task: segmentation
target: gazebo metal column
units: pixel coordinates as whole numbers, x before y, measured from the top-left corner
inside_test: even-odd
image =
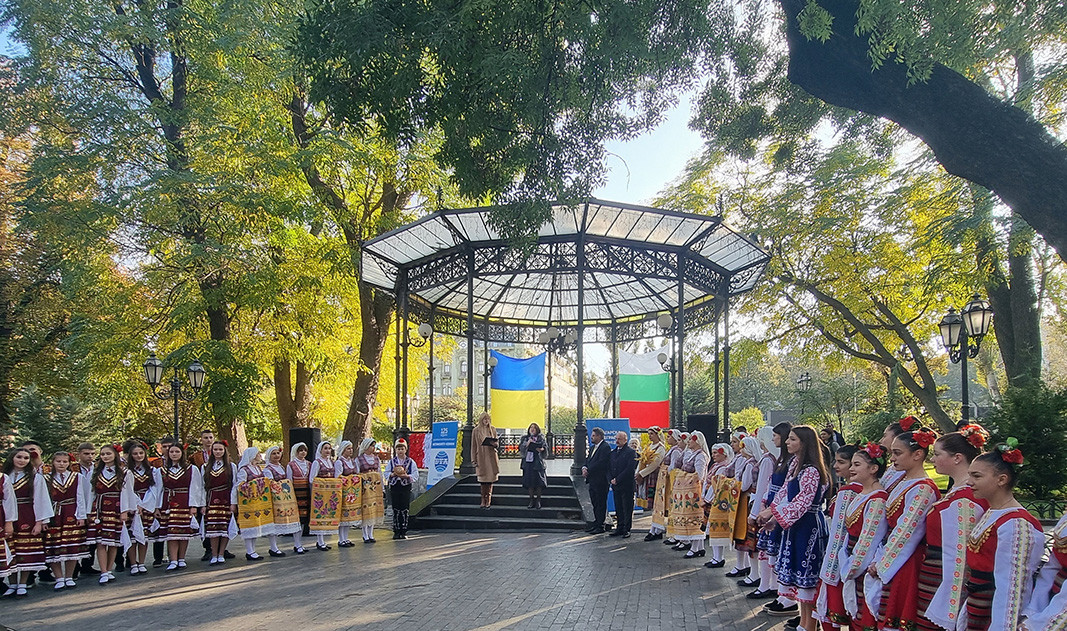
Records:
[[[547,371],[546,386],[547,404],[546,413],[547,417],[546,422],[546,439],[549,446],[548,459],[555,459],[555,437],[552,431],[552,361],[553,353],[550,348],[546,350],[546,361]]]
[[[577,346],[576,351],[578,378],[577,399],[577,421],[574,430],[574,461],[571,468],[571,474],[576,476],[582,474],[582,469],[586,461],[587,437],[588,433],[584,420],[584,280],[585,264],[584,239],[579,235],[577,239],[576,257],[577,261]]]
[[[434,373],[435,369],[434,360],[434,338],[436,331],[432,331],[429,338],[428,355],[428,389],[429,411],[429,421],[431,428],[434,421],[434,400],[435,390]],[[430,310],[430,321],[432,325],[434,320],[433,316],[434,314],[433,309]]]
[[[618,372],[618,353],[616,335],[617,331],[616,326],[613,322],[610,328],[611,371],[611,414],[614,418],[619,416],[618,402],[617,398],[619,377]]]
[[[396,291],[397,301],[395,309],[395,356],[394,354],[395,390],[394,425],[393,431],[394,441],[400,437],[402,385],[401,373],[402,371],[401,363],[402,359],[401,350],[401,297],[399,285]]]
[[[674,361],[676,361],[677,401],[677,427],[683,430],[687,429],[684,407],[684,380],[685,318],[684,273],[683,256],[679,252],[677,260],[678,292],[678,303],[676,317],[677,351]]]
[[[401,330],[402,338],[402,369],[401,382],[402,386],[400,420],[399,437],[406,439],[410,431],[410,427],[408,415],[408,380],[409,350],[410,344],[409,335],[407,279],[406,271],[401,277],[403,279],[400,291]]]
[[[462,463],[459,470],[460,475],[467,475],[475,473],[475,468],[471,460],[472,456],[472,446],[474,402],[474,392],[470,385],[470,375],[474,360],[474,293],[474,250],[468,252],[467,259],[467,310],[466,314],[468,369],[467,407],[467,419],[463,430],[461,453]]]
[[[730,431],[729,410],[730,370],[730,349],[729,326],[729,298],[724,296],[723,315],[723,408],[723,425],[724,431]]]

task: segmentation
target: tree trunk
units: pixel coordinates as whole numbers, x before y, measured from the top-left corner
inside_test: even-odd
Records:
[[[789,49],[788,79],[812,95],[828,103],[889,119],[923,140],[948,172],[990,189],[1050,243],[1063,258],[1067,253],[1067,223],[1063,219],[1063,200],[1067,198],[1067,148],[1028,113],[998,99],[977,84],[944,65],[936,64],[928,80],[909,84],[906,66],[889,59],[878,69],[873,71],[865,34],[856,34],[856,13],[859,3],[854,0],[822,0],[818,3],[833,15],[833,35],[825,43],[807,39],[801,32],[797,18],[808,0],[777,0],[786,15],[786,36]]]
[[[375,403],[380,383],[377,367],[381,364],[393,311],[393,303],[390,297],[360,281],[359,286],[362,329],[360,352],[361,365],[369,369],[358,374],[354,383],[348,412],[342,437],[356,444],[370,434],[370,415]]]
[[[292,364],[289,360],[277,358],[274,365],[274,388],[282,432],[282,443],[283,457],[287,457],[291,446],[289,430],[296,427],[307,427],[310,415],[312,398],[311,385],[312,373],[301,360],[296,362],[295,384],[293,379]]]

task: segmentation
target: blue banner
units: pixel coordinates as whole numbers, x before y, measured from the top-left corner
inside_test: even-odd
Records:
[[[455,465],[457,441],[459,430],[459,421],[433,422],[431,432],[427,437],[429,442],[424,447],[424,463],[428,471],[427,488],[431,487],[440,480],[453,475]]]

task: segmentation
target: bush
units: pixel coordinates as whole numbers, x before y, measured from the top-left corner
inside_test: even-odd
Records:
[[[1036,498],[1049,498],[1053,493],[1067,488],[1067,389],[1054,390],[1042,383],[1022,387],[1008,388],[999,406],[992,411],[983,422],[992,434],[992,443],[1003,442],[1009,435],[1016,438],[1025,458],[1025,464],[1020,474],[1019,487]]]
[[[885,411],[880,411],[867,414],[861,414],[849,428],[845,439],[850,443],[860,442],[865,443],[869,441],[878,443],[881,439],[887,426],[899,420],[904,415],[899,412]]]
[[[731,427],[744,426],[749,433],[754,433],[761,427],[765,425],[765,420],[762,411],[756,407],[749,407],[730,414],[730,423]]]

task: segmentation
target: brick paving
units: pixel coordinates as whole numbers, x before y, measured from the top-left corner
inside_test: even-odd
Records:
[[[744,592],[720,570],[703,568],[703,559],[686,560],[660,543],[641,540],[650,518],[635,519],[635,536],[629,540],[569,533],[476,533],[427,531],[404,541],[391,541],[388,530],[377,531],[377,544],[296,555],[250,564],[244,560],[242,543],[234,540],[229,547],[239,557],[216,569],[192,559],[189,570],[170,576],[155,568],[142,578],[123,575],[105,587],[88,577],[74,590],[52,595],[52,585],[37,586],[26,599],[0,601],[0,623],[18,631],[42,629],[153,629],[320,631],[350,629],[370,630],[457,631],[609,629],[613,631],[671,629],[744,631],[781,630],[785,620],[758,613],[762,603],[744,599]]]

